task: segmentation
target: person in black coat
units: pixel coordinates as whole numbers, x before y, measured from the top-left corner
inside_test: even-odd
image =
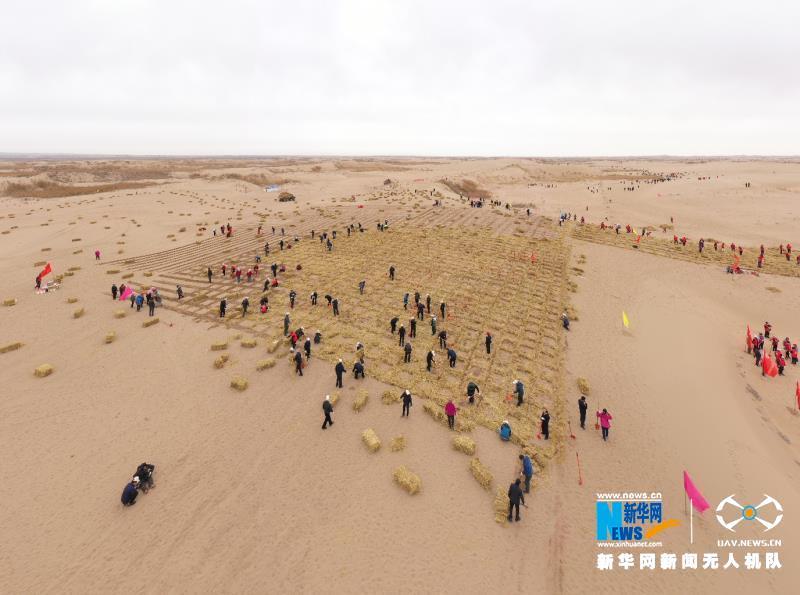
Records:
[[[336,388],[342,388],[343,386],[342,379],[346,369],[341,359],[340,359],[335,367],[336,377]]]
[[[441,349],[447,349],[447,334],[446,330],[443,329],[443,330],[439,332],[438,337],[439,341],[439,345]]]
[[[405,338],[406,332],[405,327],[401,324],[398,330],[399,340],[399,346],[403,346],[405,342]]]
[[[486,352],[487,354],[491,354],[492,341],[493,340],[492,335],[488,332],[486,333],[485,342]]]
[[[139,477],[139,483],[138,488],[145,492],[154,487],[153,476],[155,466],[144,462],[138,466],[134,475],[134,477]]]
[[[580,425],[582,429],[585,429],[586,413],[587,415],[588,404],[584,395],[579,398],[578,402],[580,418]]]
[[[296,373],[303,377],[302,364],[302,354],[299,350],[295,352],[293,358],[295,363],[296,369]]]
[[[137,479],[134,479],[126,485],[124,489],[121,497],[121,501],[124,506],[130,506],[134,504],[138,495],[138,487],[139,483]]]
[[[114,300],[118,299],[117,298],[118,289],[116,285],[117,284],[113,284],[111,288],[112,298]]]
[[[410,319],[410,330],[409,337],[411,338],[415,338],[416,336],[416,320],[417,319],[414,318]]]
[[[412,405],[412,396],[409,390],[407,389],[401,394],[402,404],[402,412],[401,416],[408,416],[410,412],[410,408]]]
[[[404,363],[410,363],[411,360],[412,346],[410,342],[404,344]]]
[[[429,373],[432,369],[432,366],[435,358],[435,354],[433,350],[432,350],[430,351],[429,351],[426,358],[427,366],[427,370]]]
[[[360,361],[356,361],[354,364],[353,368],[354,378],[358,380],[359,374],[363,380],[364,376],[364,365]]]
[[[545,408],[542,413],[540,418],[541,422],[541,432],[545,440],[549,440],[549,426],[550,416],[548,411]]]
[[[457,359],[457,355],[454,349],[451,348],[447,350],[447,353],[450,367],[453,368],[455,367]]]
[[[512,522],[512,511],[516,510],[515,520],[520,521],[519,507],[521,502],[521,504],[525,505],[524,493],[520,486],[522,480],[518,478],[510,486],[508,492],[509,504],[508,521]]]
[[[323,403],[322,407],[325,417],[322,427],[323,430],[327,428],[328,425],[333,425],[334,421],[330,418],[333,411],[333,407],[330,401],[330,396],[327,394]]]
[[[399,318],[395,316],[390,321],[390,326],[391,334],[394,334],[396,330],[397,324],[399,320]]]
[[[334,298],[332,301],[332,307],[334,317],[339,315],[339,304],[338,299]]]
[[[310,359],[311,355],[311,351],[312,341],[311,337],[306,337],[304,344],[304,349],[306,356],[307,359]]]
[[[219,308],[219,314],[220,318],[224,318],[225,316],[227,306],[227,302],[226,298],[223,298],[220,303]]]

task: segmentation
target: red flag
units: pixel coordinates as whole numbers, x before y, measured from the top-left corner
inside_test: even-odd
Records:
[[[796,387],[796,392],[797,408],[800,409],[800,381],[798,381]]]
[[[747,340],[746,349],[749,354],[752,347],[752,337],[751,330],[748,323],[747,328]]]
[[[43,270],[39,273],[38,278],[42,278],[48,274],[52,271],[51,263],[47,263]]]
[[[774,377],[778,375],[777,365],[772,359],[770,355],[765,355],[762,361],[762,369],[763,373],[770,377]]]
[[[686,471],[683,472],[684,478],[684,488],[687,495],[695,509],[700,513],[702,513],[709,508],[709,505],[703,496],[694,485]]]

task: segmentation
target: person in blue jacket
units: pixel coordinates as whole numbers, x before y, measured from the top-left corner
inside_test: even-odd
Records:
[[[508,421],[504,420],[501,425],[498,431],[501,439],[504,441],[509,441],[511,437],[511,428]]]
[[[520,454],[519,457],[522,466],[521,473],[525,479],[525,483],[524,492],[529,494],[530,490],[530,483],[532,478],[533,472],[533,467],[532,462],[529,456],[527,455]]]
[[[524,391],[524,387],[523,383],[519,380],[514,380],[513,385],[514,383],[514,391],[517,396],[517,406],[521,406],[523,403]]]

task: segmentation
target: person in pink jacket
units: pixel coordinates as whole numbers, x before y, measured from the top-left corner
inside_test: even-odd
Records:
[[[448,421],[448,425],[451,430],[455,429],[454,428],[455,416],[458,409],[450,398],[444,408]]]
[[[599,410],[596,415],[599,419],[602,431],[602,437],[605,442],[608,438],[610,426],[610,421],[614,418],[608,413],[607,409],[604,408],[601,413]]]

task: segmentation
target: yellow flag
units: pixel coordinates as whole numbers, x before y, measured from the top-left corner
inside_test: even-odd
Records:
[[[625,312],[623,310],[622,313],[622,317],[623,325],[626,327],[624,328],[629,328],[629,320]]]

